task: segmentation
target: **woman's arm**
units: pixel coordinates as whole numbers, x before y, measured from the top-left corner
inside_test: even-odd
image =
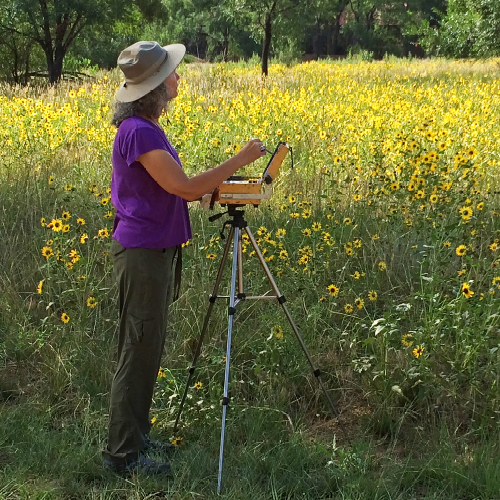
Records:
[[[213,190],[240,168],[251,163],[266,154],[266,150],[262,151],[262,142],[256,138],[246,144],[236,155],[230,158],[220,165],[194,177],[189,178],[178,164],[166,150],[156,150],[140,155],[137,159],[160,186],[169,193],[179,196],[188,201],[194,201]]]

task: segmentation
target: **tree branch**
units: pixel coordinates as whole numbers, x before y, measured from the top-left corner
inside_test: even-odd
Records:
[[[81,32],[85,25],[87,21],[82,14],[79,13],[76,18],[71,27],[65,41],[64,40],[63,47],[66,51],[73,41],[76,36]],[[82,21],[80,26],[77,25]]]
[[[75,71],[63,71],[61,75],[62,76],[66,75],[75,76],[82,76],[94,79],[95,81],[96,77],[94,76],[86,73]],[[32,76],[49,77],[48,73],[47,73],[40,71],[33,71],[35,72],[30,72],[29,71],[28,76]]]
[[[65,34],[68,27],[69,18],[69,14],[65,13],[63,18],[60,14],[56,18],[55,39],[55,43],[56,47],[62,46]]]
[[[33,11],[29,10],[31,11],[28,11],[28,16],[30,20],[31,26],[32,27],[34,31],[34,35],[29,35],[31,36],[28,36],[41,45],[43,45],[43,38],[42,38],[38,29],[38,24],[34,15]]]
[[[0,30],[5,30],[3,31],[8,32],[11,34],[16,34],[26,38],[29,38],[34,40],[39,43],[39,40],[35,37],[28,33],[23,32],[17,29],[12,26],[8,26],[0,24]],[[0,43],[4,43],[5,45],[5,41],[0,41]]]
[[[355,17],[356,21],[359,21],[359,14],[354,7],[353,2],[354,1],[350,0],[349,3],[351,6],[351,8]]]
[[[47,52],[52,56],[53,51],[52,48],[52,37],[50,31],[50,22],[47,5],[46,0],[38,0],[41,8],[43,20],[43,29],[44,35],[43,44],[41,43],[42,47],[44,47]]]
[[[290,5],[284,5],[282,9],[278,9],[275,11],[277,15],[278,14],[282,14],[291,10],[294,10],[300,6],[298,2],[294,2]]]

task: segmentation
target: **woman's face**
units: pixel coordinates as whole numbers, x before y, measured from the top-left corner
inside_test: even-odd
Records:
[[[165,83],[167,87],[170,100],[176,97],[177,97],[178,93],[178,81],[180,78],[176,71],[175,71],[169,75],[165,80]]]

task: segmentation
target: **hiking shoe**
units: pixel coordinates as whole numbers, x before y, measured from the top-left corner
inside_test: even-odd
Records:
[[[119,475],[124,476],[134,474],[155,475],[159,474],[172,475],[170,463],[166,462],[158,462],[150,459],[142,455],[141,455],[136,459],[121,463],[114,463],[106,459],[104,461],[104,465],[113,472]]]
[[[169,454],[173,452],[176,448],[172,443],[166,442],[158,440],[153,439],[149,437],[149,436],[145,438],[145,445],[143,449],[144,452],[150,452],[164,454]]]

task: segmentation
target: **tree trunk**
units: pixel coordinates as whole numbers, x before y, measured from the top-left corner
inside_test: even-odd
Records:
[[[366,15],[366,26],[367,30],[371,30],[370,31],[374,29],[375,19],[376,7],[373,7]]]
[[[29,80],[30,64],[30,56],[32,48],[32,45],[30,44],[27,49],[27,51],[25,55],[25,65],[24,84],[25,86],[28,85]]]
[[[51,67],[51,71],[49,71],[49,83],[52,84],[57,83],[60,79],[62,75],[63,64],[63,60],[66,52],[62,47],[56,47],[55,56]]]
[[[340,20],[342,15],[341,11],[334,20],[331,26],[331,30],[329,34],[328,41],[328,55],[337,55],[339,43],[340,25]]]
[[[316,21],[315,31],[313,39],[313,55],[314,53],[316,59],[318,59],[320,54],[320,42],[321,28],[320,21],[319,17]]]
[[[326,28],[327,35],[326,42],[326,53],[327,57],[335,54],[334,50],[334,24],[327,23]]]
[[[52,85],[56,83],[60,80],[62,74],[62,70],[64,54],[56,51],[55,58],[51,49],[45,51],[46,56],[48,73],[49,83]]]
[[[223,32],[223,46],[222,51],[223,61],[227,62],[228,58],[229,48],[229,29],[230,28],[226,27]]]
[[[205,60],[207,56],[207,35],[203,28],[204,27],[201,27],[199,32],[197,46],[197,56],[201,59]]]
[[[12,75],[15,83],[17,84],[21,83],[19,81],[19,72],[18,68],[19,62],[19,56],[17,48],[15,44],[16,43],[13,43],[12,50],[14,58],[13,63]]]
[[[268,76],[268,62],[270,50],[271,41],[272,33],[272,17],[271,13],[267,13],[265,22],[264,31],[264,37],[262,53],[262,73]]]
[[[49,84],[55,84],[58,79],[57,72],[58,74],[57,68],[56,70],[54,60],[52,56],[52,51],[46,51],[45,54],[46,54],[47,68],[48,74]],[[59,76],[60,78],[60,73]]]
[[[63,60],[68,49],[74,39],[84,27],[86,21],[83,15],[76,12],[74,20],[69,12],[61,13],[56,16],[53,36],[51,29],[51,21],[47,4],[47,0],[38,0],[40,5],[43,21],[41,27],[43,31],[43,36],[37,37],[36,41],[40,44],[46,55],[49,83],[54,84],[60,80],[62,73]]]

